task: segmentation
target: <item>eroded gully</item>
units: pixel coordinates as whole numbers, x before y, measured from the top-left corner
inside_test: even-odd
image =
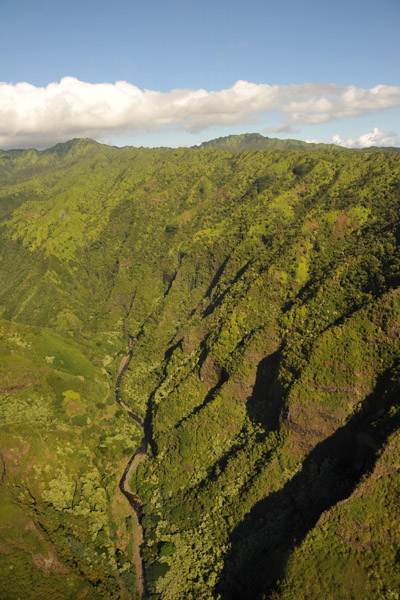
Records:
[[[126,411],[130,418],[134,420],[141,428],[143,436],[138,447],[128,463],[120,480],[119,485],[121,491],[127,499],[133,509],[134,519],[134,544],[133,561],[136,571],[138,589],[141,600],[145,600],[147,596],[145,577],[141,549],[144,540],[141,522],[142,508],[143,504],[138,495],[133,492],[129,484],[133,474],[141,461],[145,460],[147,453],[147,444],[144,420],[142,416],[135,412],[124,403],[120,395],[120,387],[123,376],[129,366],[132,356],[134,347],[137,339],[129,336],[129,343],[128,352],[121,361],[118,371],[115,388],[115,398],[120,407]]]

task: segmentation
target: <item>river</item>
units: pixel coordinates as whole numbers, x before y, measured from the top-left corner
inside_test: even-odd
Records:
[[[119,487],[121,491],[125,496],[133,509],[134,519],[134,544],[133,561],[136,571],[138,589],[141,600],[146,600],[147,594],[146,583],[141,550],[144,540],[143,529],[141,524],[142,508],[143,504],[138,495],[133,492],[129,484],[133,474],[140,462],[146,459],[147,455],[147,445],[145,427],[145,422],[142,416],[137,413],[127,406],[121,398],[120,391],[120,387],[124,374],[128,368],[133,354],[133,350],[137,339],[129,335],[129,341],[128,352],[121,361],[118,371],[115,388],[115,398],[120,407],[126,411],[130,418],[134,420],[140,427],[143,435],[140,443],[134,454],[130,459],[119,482]]]

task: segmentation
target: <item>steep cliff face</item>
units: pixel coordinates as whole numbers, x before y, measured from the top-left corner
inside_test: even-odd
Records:
[[[148,455],[131,473],[130,489],[141,500],[144,541],[141,553],[149,598],[282,598],[333,597],[340,590],[340,598],[391,597],[400,586],[397,558],[400,514],[397,505],[399,456],[398,411],[400,311],[400,259],[399,248],[400,156],[395,153],[366,154],[331,150],[258,151],[233,154],[224,151],[115,149],[81,139],[42,153],[28,152],[2,154],[0,296],[2,316],[1,445],[4,536],[0,544],[6,558],[1,568],[27,572],[27,581],[2,578],[6,597],[17,598],[17,587],[34,599],[38,588],[68,598],[74,590],[88,598],[137,597],[133,536],[139,532],[117,484],[143,432],[114,401],[112,391],[121,359],[128,349],[128,336],[135,340],[130,362],[118,389],[125,406],[143,418]]]

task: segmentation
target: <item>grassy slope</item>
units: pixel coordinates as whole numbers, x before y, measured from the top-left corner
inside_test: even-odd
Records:
[[[147,417],[152,437],[149,459],[140,466],[132,483],[144,501],[145,556],[149,589],[153,598],[248,598],[275,597],[391,598],[400,585],[396,560],[399,514],[396,503],[398,450],[399,267],[398,226],[400,163],[398,154],[291,150],[231,154],[225,151],[114,149],[84,139],[41,153],[33,151],[3,153],[1,173],[0,292],[4,374],[1,382],[3,497],[1,516],[6,527],[0,548],[6,558],[1,568],[30,573],[26,580],[2,577],[5,598],[34,597],[43,588],[48,597],[69,598],[68,586],[92,597],[135,596],[128,509],[118,497],[117,480],[140,433],[112,404],[113,377],[129,333],[139,338],[123,386],[123,400]]]

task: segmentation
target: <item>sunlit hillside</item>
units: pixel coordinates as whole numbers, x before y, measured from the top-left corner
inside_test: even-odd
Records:
[[[400,248],[400,154],[396,152],[358,152],[329,147],[236,151],[207,148],[158,149],[113,148],[82,138],[44,150],[0,151],[0,599],[28,599],[272,600],[397,598],[400,587],[400,476]]]

